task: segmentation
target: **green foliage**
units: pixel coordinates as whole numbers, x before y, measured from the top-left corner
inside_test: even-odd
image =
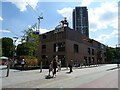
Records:
[[[17,50],[17,54],[18,56],[25,55],[32,56],[36,56],[36,53],[38,49],[39,41],[39,35],[35,35],[32,30],[33,29],[28,29],[28,31],[25,31],[25,37],[26,35],[25,40],[27,41],[23,43],[18,45]]]
[[[107,47],[106,51],[107,57],[108,62],[115,62],[115,58],[116,60],[119,56],[120,58],[120,48],[115,48]]]
[[[0,39],[0,56],[2,56],[2,39]]]
[[[117,47],[116,50],[116,58],[119,58],[120,60],[120,47]]]
[[[23,44],[19,44],[17,47],[17,55],[19,56],[24,55],[28,55],[28,50],[27,43],[21,43]]]
[[[13,48],[14,48],[13,44],[13,40],[10,38],[4,37],[6,38],[2,38],[2,56],[5,56],[11,58],[13,57]]]

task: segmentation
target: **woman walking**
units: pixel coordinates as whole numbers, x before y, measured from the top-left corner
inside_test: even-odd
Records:
[[[53,62],[51,61],[49,65],[49,72],[48,76],[52,76],[49,74],[52,72],[53,74]]]
[[[73,66],[73,61],[72,58],[69,62],[68,68],[69,67],[70,68],[70,72],[69,73],[73,72],[72,68]]]

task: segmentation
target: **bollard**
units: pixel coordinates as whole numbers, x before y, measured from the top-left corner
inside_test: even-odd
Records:
[[[6,77],[10,76],[9,75],[10,63],[8,60],[7,69],[7,73]]]

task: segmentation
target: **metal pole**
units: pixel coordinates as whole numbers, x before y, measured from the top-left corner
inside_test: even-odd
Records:
[[[10,63],[9,59],[8,61],[7,68],[7,73],[6,77],[10,76],[9,75]]]
[[[44,19],[43,18],[39,16],[38,19],[38,31],[41,32],[39,31],[40,27],[40,19]],[[41,59],[40,66],[40,74],[42,71],[42,61]]]
[[[40,67],[40,74],[42,71],[42,62],[41,60]]]
[[[38,32],[40,28],[40,17],[38,17]]]

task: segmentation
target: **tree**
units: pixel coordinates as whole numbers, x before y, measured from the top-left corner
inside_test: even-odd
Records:
[[[118,58],[120,58],[120,47],[116,47],[116,53],[115,57]]]
[[[2,56],[2,39],[0,39],[0,56]]]
[[[17,56],[28,55],[28,50],[29,52],[26,41],[25,43],[20,44],[17,46],[17,50],[16,53],[17,51]]]
[[[24,36],[22,38],[22,43],[17,46],[17,52],[18,60],[20,60],[20,57],[25,57],[26,59],[27,64],[31,64],[32,65],[36,63],[35,61],[37,60],[37,64],[40,64],[40,60],[37,54],[38,54],[38,52],[39,48],[38,50],[39,44],[39,35],[36,35],[33,30],[32,28],[28,28],[27,30],[24,30]]]
[[[29,29],[24,31],[25,35],[24,37],[23,35],[23,39],[26,41],[24,42],[23,43],[18,45],[17,48],[17,54],[18,56],[25,55],[32,56],[36,56],[36,53],[38,49],[39,41],[39,35],[34,34],[33,30],[30,28]]]
[[[120,47],[116,47],[115,50],[116,51],[115,54],[115,61],[118,63],[120,63]]]
[[[3,38],[2,39],[2,56],[5,56],[11,58],[13,57],[13,47],[14,49],[13,40],[11,38],[5,37]]]
[[[107,58],[107,62],[109,63],[114,62],[116,54],[115,56],[115,54],[116,52],[114,48],[109,47],[108,46],[106,50]]]

